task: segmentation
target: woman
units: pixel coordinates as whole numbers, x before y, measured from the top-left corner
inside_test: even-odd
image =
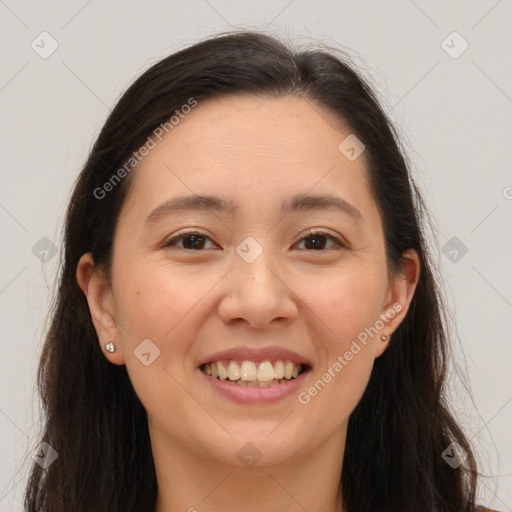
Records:
[[[40,366],[39,383],[47,417],[42,441],[52,460],[34,466],[26,492],[27,511],[128,511],[147,512],[235,510],[380,511],[475,511],[476,465],[469,443],[448,409],[444,392],[448,349],[442,307],[422,231],[422,201],[410,176],[396,136],[368,85],[336,56],[320,51],[293,51],[272,37],[245,32],[214,37],[161,60],[131,85],[110,114],[77,181],[67,214],[64,261],[58,295]]]

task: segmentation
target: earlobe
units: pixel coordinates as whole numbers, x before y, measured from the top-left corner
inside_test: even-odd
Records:
[[[76,277],[78,284],[86,297],[93,324],[97,334],[99,343],[103,353],[110,362],[120,365],[124,364],[124,359],[120,345],[118,328],[114,311],[111,288],[103,274],[95,267],[92,255],[91,253],[86,253],[81,257],[77,266]]]

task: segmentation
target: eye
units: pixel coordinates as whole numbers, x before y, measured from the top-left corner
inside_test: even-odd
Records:
[[[182,233],[164,242],[163,247],[178,247],[179,249],[192,250],[199,251],[205,248],[206,241],[209,240],[211,242],[210,238],[203,234],[198,232],[189,232],[187,233]]]
[[[306,248],[307,250],[320,251],[331,249],[334,247],[326,247],[330,241],[336,247],[340,248],[345,247],[345,243],[340,239],[334,236],[324,232],[320,231],[310,231],[307,235],[300,240],[300,243],[305,242]]]
[[[208,241],[215,245],[209,237],[199,232],[189,232],[187,233],[182,233],[170,239],[163,243],[162,247],[176,247],[180,249],[196,251],[200,251],[209,247],[205,247]],[[328,250],[336,247],[341,248],[346,246],[342,240],[330,234],[320,231],[310,231],[307,235],[300,240],[299,244],[306,243],[303,249],[316,251],[316,252]]]

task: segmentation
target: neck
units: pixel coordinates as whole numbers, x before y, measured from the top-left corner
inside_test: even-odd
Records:
[[[181,444],[164,437],[160,432],[153,430],[151,434],[158,489],[156,512],[231,512],[237,511],[254,512],[264,510],[280,510],[290,512],[309,510],[321,510],[325,512],[344,512],[341,503],[340,481],[346,430],[330,439],[321,446],[316,447],[309,453],[295,456],[276,465],[247,468],[235,467],[212,460],[203,455],[186,453]]]

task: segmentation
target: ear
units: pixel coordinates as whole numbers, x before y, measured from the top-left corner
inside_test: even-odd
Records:
[[[115,305],[111,288],[109,284],[101,271],[95,267],[92,255],[91,253],[86,253],[81,257],[77,266],[76,277],[77,281],[87,300],[93,324],[96,331],[101,350],[109,361],[114,364],[121,365],[125,363],[120,340],[119,331],[115,313]],[[105,350],[105,345],[112,342],[116,348],[115,352],[110,353]]]
[[[388,293],[379,318],[384,322],[384,326],[378,336],[387,335],[387,341],[378,340],[375,350],[375,357],[379,357],[386,349],[392,334],[398,327],[405,317],[407,313],[416,289],[421,269],[418,255],[415,250],[410,249],[402,254],[403,266],[401,271],[390,278],[389,288]]]

